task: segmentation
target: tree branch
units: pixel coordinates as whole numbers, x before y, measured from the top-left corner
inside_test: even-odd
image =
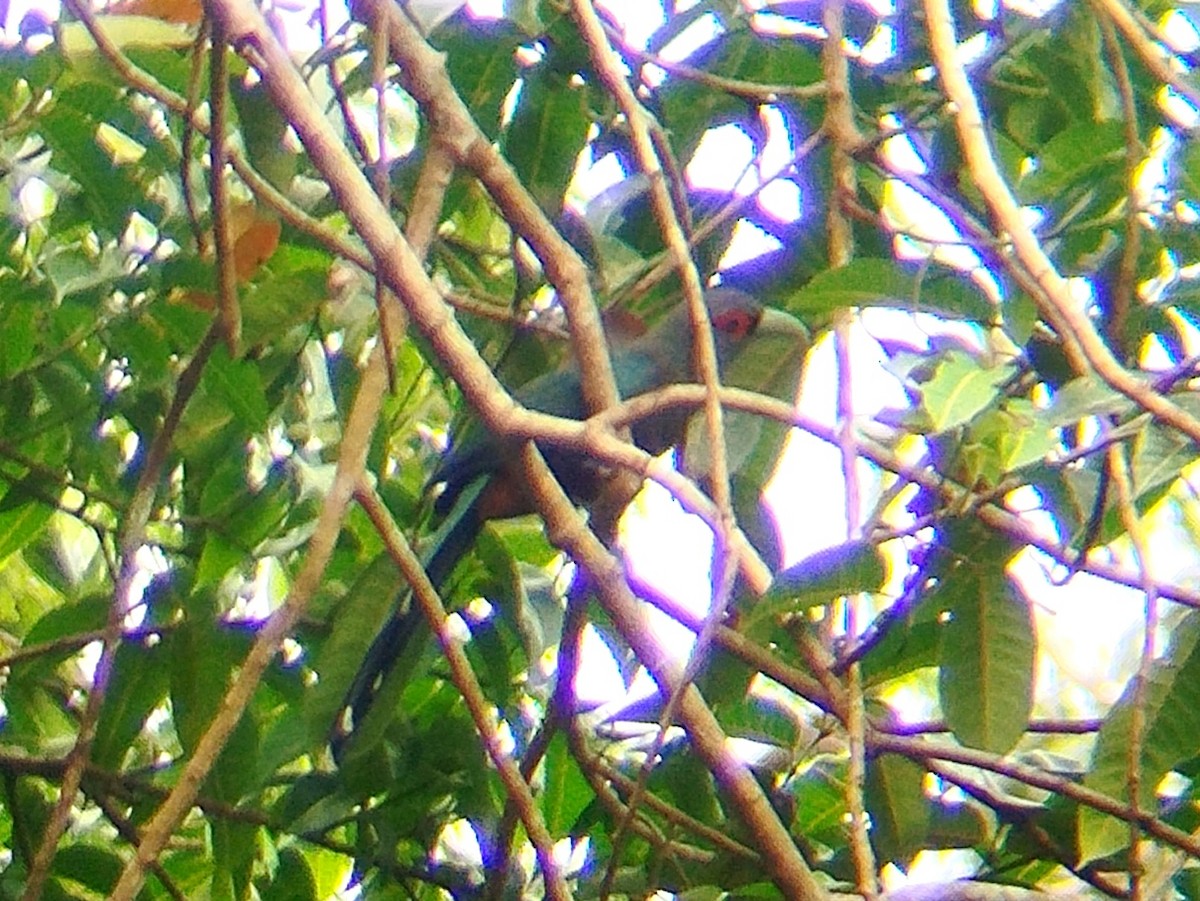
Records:
[[[413,596],[431,627],[449,666],[452,679],[466,705],[487,752],[505,787],[508,798],[515,804],[521,820],[535,849],[545,882],[547,896],[558,901],[568,901],[572,896],[553,854],[554,841],[547,828],[529,786],[512,758],[503,748],[498,731],[493,725],[489,706],[465,652],[447,626],[447,613],[433,585],[385,506],[375,493],[361,484],[355,496],[384,541],[390,555],[413,590]]]

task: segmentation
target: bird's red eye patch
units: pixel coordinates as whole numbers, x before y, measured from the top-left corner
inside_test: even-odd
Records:
[[[758,319],[750,310],[742,309],[729,309],[717,313],[712,320],[713,327],[718,331],[737,339],[743,338],[752,332]]]

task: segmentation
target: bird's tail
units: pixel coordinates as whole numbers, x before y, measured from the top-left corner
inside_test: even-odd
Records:
[[[411,589],[405,589],[397,599],[396,611],[373,641],[347,692],[331,736],[331,745],[336,760],[340,762],[351,745],[364,750],[378,743],[391,720],[395,704],[424,652],[430,630],[420,605],[414,602]],[[433,587],[440,590],[462,558],[473,546],[481,527],[478,505],[487,481],[482,479],[464,490],[431,540],[423,557],[424,570]]]

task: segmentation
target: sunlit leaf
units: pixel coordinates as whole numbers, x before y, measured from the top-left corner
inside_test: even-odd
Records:
[[[986,367],[977,359],[963,352],[950,351],[939,361],[931,378],[921,385],[922,408],[929,414],[935,434],[966,422],[986,408],[998,395],[1000,386],[1012,377],[1013,371],[1009,366]]]

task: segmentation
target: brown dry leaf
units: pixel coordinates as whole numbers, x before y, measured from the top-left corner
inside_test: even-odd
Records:
[[[238,286],[247,283],[277,249],[281,233],[281,222],[277,217],[261,215],[252,203],[235,204],[231,206],[229,218],[234,241],[233,251],[235,276]],[[208,312],[217,308],[216,297],[208,292],[181,290],[172,294],[170,302],[183,303]]]
[[[200,22],[203,12],[201,0],[122,0],[109,8],[108,12],[112,14],[129,15],[139,15],[186,25],[195,25]]]
[[[278,219],[257,216],[240,231],[235,225],[234,264],[236,279],[239,285],[247,282],[270,257],[278,246],[281,233],[281,224]]]

